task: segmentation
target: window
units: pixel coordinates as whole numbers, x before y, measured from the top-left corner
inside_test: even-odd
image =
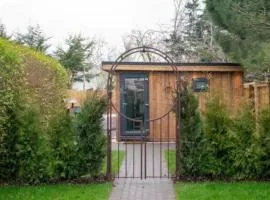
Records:
[[[208,79],[206,78],[195,78],[194,80],[193,78],[192,87],[194,92],[204,92],[208,91]]]

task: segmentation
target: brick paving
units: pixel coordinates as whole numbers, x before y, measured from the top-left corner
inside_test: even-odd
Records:
[[[155,143],[147,143],[147,145],[135,144],[120,144],[119,146],[115,144],[113,146],[114,149],[119,147],[119,149],[124,150],[126,155],[120,169],[119,178],[117,176],[114,181],[114,187],[112,192],[110,196],[110,200],[152,200],[150,199],[159,200],[174,200],[175,196],[173,187],[173,183],[168,172],[167,163],[164,157],[164,150],[166,150],[174,148],[174,145],[163,144]],[[136,178],[121,178],[122,177],[138,177]],[[141,180],[141,175],[144,177]],[[143,153],[141,155],[141,148]],[[154,176],[156,178],[151,178]]]

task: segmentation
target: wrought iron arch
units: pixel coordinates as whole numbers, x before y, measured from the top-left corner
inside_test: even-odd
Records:
[[[164,59],[168,63],[168,67],[170,67],[175,75],[176,79],[176,87],[179,92],[180,86],[180,77],[178,72],[177,67],[174,63],[173,59],[169,57],[166,53],[156,48],[144,46],[141,47],[138,47],[130,49],[121,54],[114,62],[111,67],[108,73],[107,84],[107,105],[108,103],[107,112],[107,170],[106,175],[109,180],[113,179],[112,178],[111,159],[111,150],[112,146],[111,142],[112,136],[112,110],[115,110],[120,116],[132,121],[136,122],[140,122],[142,125],[142,120],[133,119],[127,116],[116,108],[112,101],[113,78],[120,63],[130,56],[137,53],[150,53],[158,56]],[[176,103],[165,113],[158,117],[151,119],[146,120],[149,121],[153,121],[158,120],[165,116],[169,113],[176,108],[176,115],[177,119],[180,117],[180,108],[179,101],[176,99]],[[180,138],[178,134],[176,134],[176,160],[180,159],[179,158],[178,152],[178,147],[180,143],[178,142]],[[179,177],[179,168],[178,164],[176,164],[176,177]],[[176,128],[177,133],[179,133],[179,120],[176,120],[177,122]],[[176,98],[179,99],[179,93],[178,91]],[[175,163],[180,163],[178,161]]]

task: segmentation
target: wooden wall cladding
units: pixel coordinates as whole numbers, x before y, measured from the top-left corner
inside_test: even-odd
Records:
[[[161,119],[157,119],[168,112],[172,109],[174,103],[173,100],[174,92],[176,89],[176,74],[169,71],[149,71],[149,115],[150,119],[156,119],[156,120],[151,121],[149,125],[150,133],[150,141],[175,141],[176,135],[176,119],[174,111],[171,111],[170,114]],[[211,96],[216,94],[221,96],[224,102],[228,107],[232,113],[240,106],[243,95],[243,71],[217,72],[209,72],[201,71],[196,72],[180,72],[182,79],[186,81],[191,85],[192,83],[192,79],[199,78],[207,78],[208,80],[209,87],[207,92],[194,92],[198,99],[199,109],[204,116],[207,99]],[[120,93],[119,78],[119,73],[116,77],[116,83],[113,95],[113,102],[119,110]],[[118,119],[117,126],[118,134],[119,136],[119,127],[120,123]]]

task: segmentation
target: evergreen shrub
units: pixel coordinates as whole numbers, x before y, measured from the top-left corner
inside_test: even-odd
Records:
[[[80,162],[80,170],[79,172],[81,176],[87,173],[90,177],[94,177],[98,175],[101,171],[103,162],[105,155],[105,136],[104,131],[102,126],[103,116],[105,112],[106,108],[106,100],[104,96],[101,96],[96,93],[92,94],[94,95],[89,96],[82,107],[82,111],[76,117],[75,128],[77,136],[78,148],[78,154]]]
[[[180,120],[181,148],[180,153],[181,157],[180,160],[180,164],[181,170],[183,175],[188,176],[194,176],[198,174],[200,170],[201,155],[202,141],[202,124],[200,114],[198,108],[198,103],[197,99],[192,92],[190,88],[185,87],[181,90],[180,95],[181,115],[180,116],[181,122]]]

